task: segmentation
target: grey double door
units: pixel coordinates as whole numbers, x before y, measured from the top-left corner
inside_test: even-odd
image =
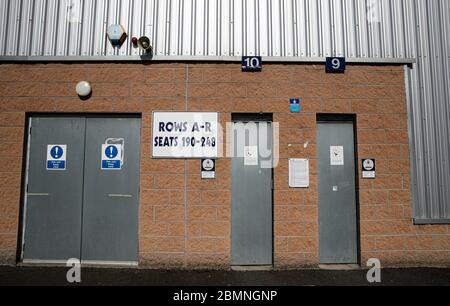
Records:
[[[233,147],[232,170],[232,228],[231,263],[235,266],[261,266],[272,265],[273,261],[273,209],[272,200],[273,178],[272,127],[271,122],[258,122],[238,121],[233,124]]]
[[[138,221],[139,199],[140,124],[140,118],[64,117],[35,116],[30,119],[30,130],[28,148],[27,169],[24,211],[22,257],[23,262],[62,262],[75,257],[85,262],[128,262],[133,263],[138,261]],[[113,169],[101,170],[103,144],[122,144],[123,154],[121,169]],[[53,169],[48,165],[50,145],[65,150],[65,165],[59,169]]]
[[[318,204],[319,226],[319,259],[321,264],[354,264],[358,262],[356,186],[354,138],[354,127],[352,122],[323,121],[318,123]]]

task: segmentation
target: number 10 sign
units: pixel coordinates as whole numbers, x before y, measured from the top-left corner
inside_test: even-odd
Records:
[[[243,56],[242,59],[242,71],[247,72],[252,72],[261,71],[262,69],[262,57],[260,56]]]
[[[326,60],[326,72],[329,73],[344,73],[346,68],[346,59],[343,57],[327,57]]]

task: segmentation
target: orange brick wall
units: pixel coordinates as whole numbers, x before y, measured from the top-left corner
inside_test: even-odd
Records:
[[[361,244],[362,265],[371,257],[378,257],[384,266],[399,265],[450,265],[450,233],[448,225],[416,226],[412,224],[410,192],[408,135],[403,66],[365,66],[349,65],[345,74],[325,74],[323,65],[267,64],[261,73],[241,73],[239,64],[176,63],[172,64],[131,64],[94,63],[90,64],[0,64],[0,156],[5,166],[0,169],[0,264],[14,264],[17,244],[24,138],[25,112],[142,112],[142,138],[140,228],[140,265],[158,268],[230,268],[231,200],[231,161],[225,157],[217,161],[217,180],[201,181],[199,160],[152,160],[151,155],[151,113],[156,110],[177,111],[219,111],[221,124],[230,121],[232,112],[264,112],[273,113],[275,121],[280,123],[280,165],[275,169],[274,212],[274,264],[277,269],[318,265],[316,123],[316,113],[344,113],[357,115],[358,158],[377,158],[377,180],[359,180]],[[288,189],[288,158],[311,158],[311,187],[307,189]],[[91,81],[94,95],[88,101],[82,101],[75,95],[75,84],[81,80]],[[289,101],[291,97],[302,97],[302,114],[289,114]]]

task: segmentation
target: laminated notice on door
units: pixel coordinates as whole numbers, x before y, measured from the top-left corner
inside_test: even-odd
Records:
[[[330,165],[335,166],[343,166],[344,164],[344,147],[342,146],[330,146]]]
[[[245,146],[244,149],[244,165],[249,166],[257,166],[258,164],[258,147],[256,146]]]

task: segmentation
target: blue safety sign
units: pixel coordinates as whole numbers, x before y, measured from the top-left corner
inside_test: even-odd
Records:
[[[49,170],[66,170],[66,161],[67,149],[67,145],[47,145],[47,152],[46,169]]]
[[[122,144],[103,144],[102,146],[102,150],[101,169],[104,170],[120,170],[122,169],[123,161],[123,156],[122,152],[123,152]]]
[[[116,146],[110,145],[105,149],[105,154],[108,158],[112,159],[116,157],[117,157],[118,153],[118,150]]]
[[[291,98],[290,101],[290,112],[293,113],[300,113],[301,109],[301,100],[297,98]]]

